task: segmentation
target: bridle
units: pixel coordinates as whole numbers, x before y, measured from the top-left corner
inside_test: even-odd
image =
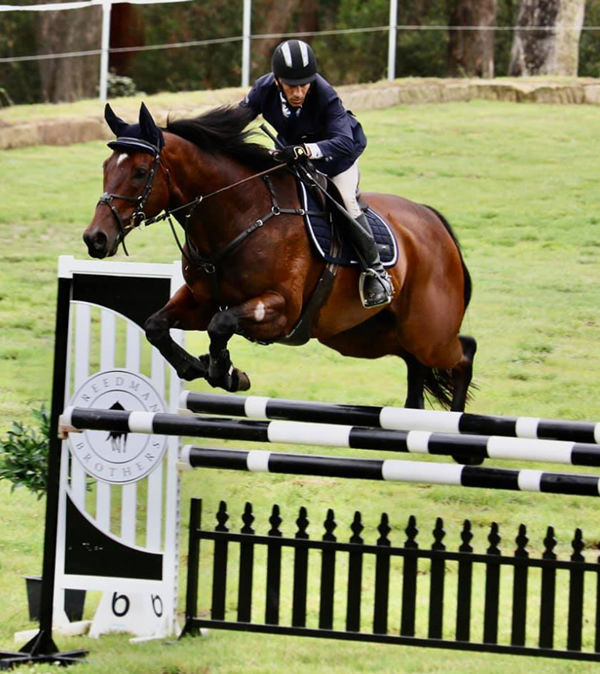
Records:
[[[148,142],[138,139],[117,138],[117,143],[133,149],[141,149],[152,152],[153,162],[144,187],[140,195],[136,197],[114,193],[104,192],[99,199],[97,205],[104,205],[109,208],[119,228],[119,235],[117,245],[122,243],[123,251],[128,255],[125,240],[126,235],[131,231],[147,220],[144,209],[153,187],[154,181],[161,163],[160,158],[160,148]],[[115,207],[112,200],[117,199],[136,204],[134,211],[130,217],[128,225],[124,222],[119,212]],[[169,172],[163,167],[168,183],[169,179]]]

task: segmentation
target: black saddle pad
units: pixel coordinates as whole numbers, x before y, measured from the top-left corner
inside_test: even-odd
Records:
[[[299,193],[302,207],[305,211],[304,217],[308,233],[316,251],[326,262],[334,262],[343,266],[355,265],[359,264],[355,251],[349,241],[343,239],[343,224],[340,228],[342,243],[342,249],[337,257],[330,256],[332,232],[330,212],[324,212],[322,206],[311,192],[307,190],[304,184],[299,181]],[[380,257],[384,267],[390,267],[396,264],[398,256],[398,249],[396,240],[387,222],[369,207],[365,212],[380,253]]]

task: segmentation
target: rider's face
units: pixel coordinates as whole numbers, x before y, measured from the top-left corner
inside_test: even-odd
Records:
[[[289,85],[279,79],[279,84],[288,102],[293,108],[297,108],[303,105],[305,99],[312,83],[308,83],[303,85]]]

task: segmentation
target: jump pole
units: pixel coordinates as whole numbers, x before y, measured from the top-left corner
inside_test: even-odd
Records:
[[[317,422],[378,427],[393,430],[424,430],[452,433],[506,436],[533,439],[552,439],[582,443],[600,443],[600,422],[556,420],[522,416],[517,417],[485,415],[446,411],[413,409],[388,406],[373,406],[329,403],[253,396],[201,393],[184,391],[181,396],[180,406],[194,412],[217,414],[254,418]]]
[[[182,450],[181,460],[188,468],[212,468],[254,472],[289,474],[421,483],[506,490],[528,491],[600,497],[600,476],[555,473],[526,469],[503,469],[398,460],[377,460],[298,454],[279,453],[262,450],[217,449],[186,445]]]
[[[594,444],[572,443],[554,440],[544,440],[489,436],[435,433],[427,431],[396,431],[387,429],[286,421],[264,421],[122,410],[67,407],[61,416],[60,427],[62,432],[90,430],[226,439],[273,443],[310,444],[360,449],[443,455],[461,455],[476,458],[510,459],[592,466],[600,466],[600,447]]]

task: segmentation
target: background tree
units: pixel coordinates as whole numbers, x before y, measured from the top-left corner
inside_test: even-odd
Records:
[[[387,61],[387,40],[380,31],[359,33],[342,32],[336,35],[316,36],[311,43],[317,56],[320,72],[330,81],[339,84],[356,83],[356,73],[361,72],[365,82],[378,80],[385,76]],[[364,27],[373,27],[385,25],[388,21],[389,4],[388,0],[372,0],[367,3],[360,0],[340,0],[336,8],[335,14],[330,14],[327,23],[321,21],[321,30],[329,29],[343,31]]]
[[[254,33],[274,36],[253,41],[252,58],[252,70],[254,78],[269,70],[271,57],[274,49],[284,38],[277,36],[284,33],[295,32],[299,34],[315,32],[319,30],[320,5],[319,0],[279,0],[275,2],[268,0],[254,0],[252,22]],[[303,39],[312,39],[308,37]]]
[[[449,20],[451,26],[461,26],[479,28],[475,30],[467,28],[450,28],[449,33],[449,73],[453,76],[461,76],[494,78],[494,33],[493,28],[496,24],[497,10],[497,0],[449,0]]]
[[[241,41],[233,41],[217,44],[210,43],[180,48],[177,47],[136,52],[124,71],[117,74],[131,76],[139,89],[151,94],[160,91],[178,91],[239,86],[241,78]],[[241,3],[228,2],[224,0],[213,0],[209,2],[194,2],[165,5],[158,4],[138,6],[143,32],[142,40],[145,45],[166,45],[180,43],[209,41],[214,39],[239,37],[242,33],[242,20]]]
[[[11,102],[18,103],[34,103],[40,101],[40,81],[38,64],[34,61],[23,61],[21,62],[9,62],[0,64],[0,88],[3,92],[0,98],[0,106],[6,105]],[[0,15],[2,26],[0,33],[0,57],[6,58],[20,56],[27,56],[35,54],[35,27],[33,14],[25,12],[5,12]]]
[[[44,11],[36,13],[36,42],[39,54],[62,53],[99,49],[101,42],[102,7],[96,6],[82,9],[65,11]],[[39,61],[42,99],[47,102],[73,101],[96,95],[98,90],[99,56],[93,56],[51,59]],[[46,4],[45,0],[38,0],[38,4]]]
[[[587,26],[600,25],[600,0],[413,0],[398,3],[396,65],[396,77],[424,77],[562,74],[600,77],[600,33],[595,30],[584,31],[578,48],[584,6]],[[224,0],[194,1],[185,3],[144,5],[116,4],[112,10],[111,49],[209,41],[206,45],[114,52],[110,56],[110,70],[134,80],[134,88],[149,93],[239,86],[241,79],[242,3]],[[317,55],[320,70],[334,85],[375,81],[387,78],[389,0],[252,0],[251,81],[269,69],[272,50],[284,34],[301,35],[311,43]],[[59,52],[97,50],[100,44],[100,7],[55,12],[3,12],[0,16],[0,57],[23,56]],[[99,56],[82,56],[38,62],[24,61],[0,64],[0,104],[68,100],[98,96]],[[446,24],[493,27],[494,21],[503,31],[445,30]],[[528,28],[542,24],[545,30],[532,31]],[[513,26],[521,26],[513,41]],[[42,0],[12,0],[16,2],[38,2]]]
[[[584,28],[581,35],[579,49],[579,75],[583,77],[600,77],[600,32],[596,29],[585,30],[586,26],[600,26],[600,0],[586,0],[586,4],[584,22]]]
[[[498,5],[496,23],[498,30],[495,31],[494,40],[494,68],[495,76],[504,76],[508,75],[510,62],[510,57],[514,34],[514,27],[516,26],[520,5],[520,0],[498,0]]]
[[[535,75],[557,75],[576,76],[578,72],[578,57],[579,41],[585,13],[585,0],[522,0],[518,18],[518,27],[515,33],[512,47],[509,74],[514,76]]]
[[[145,45],[145,32],[139,5],[124,3],[112,4],[110,27],[110,49],[114,50],[109,55],[109,69],[115,73],[125,73],[131,65],[135,59],[136,51],[117,51],[115,50],[139,47]]]
[[[337,11],[328,17],[321,16],[321,29],[335,29],[378,28],[360,33],[316,37],[313,44],[318,51],[319,62],[328,78],[335,83],[348,83],[376,81],[387,77],[387,67],[389,0],[340,0]],[[447,23],[446,0],[414,0],[410,3],[398,2],[397,25],[412,27],[398,30],[396,52],[396,77],[423,76],[442,77],[447,74],[447,54],[448,36],[444,29],[429,30],[428,26],[443,26]]]

